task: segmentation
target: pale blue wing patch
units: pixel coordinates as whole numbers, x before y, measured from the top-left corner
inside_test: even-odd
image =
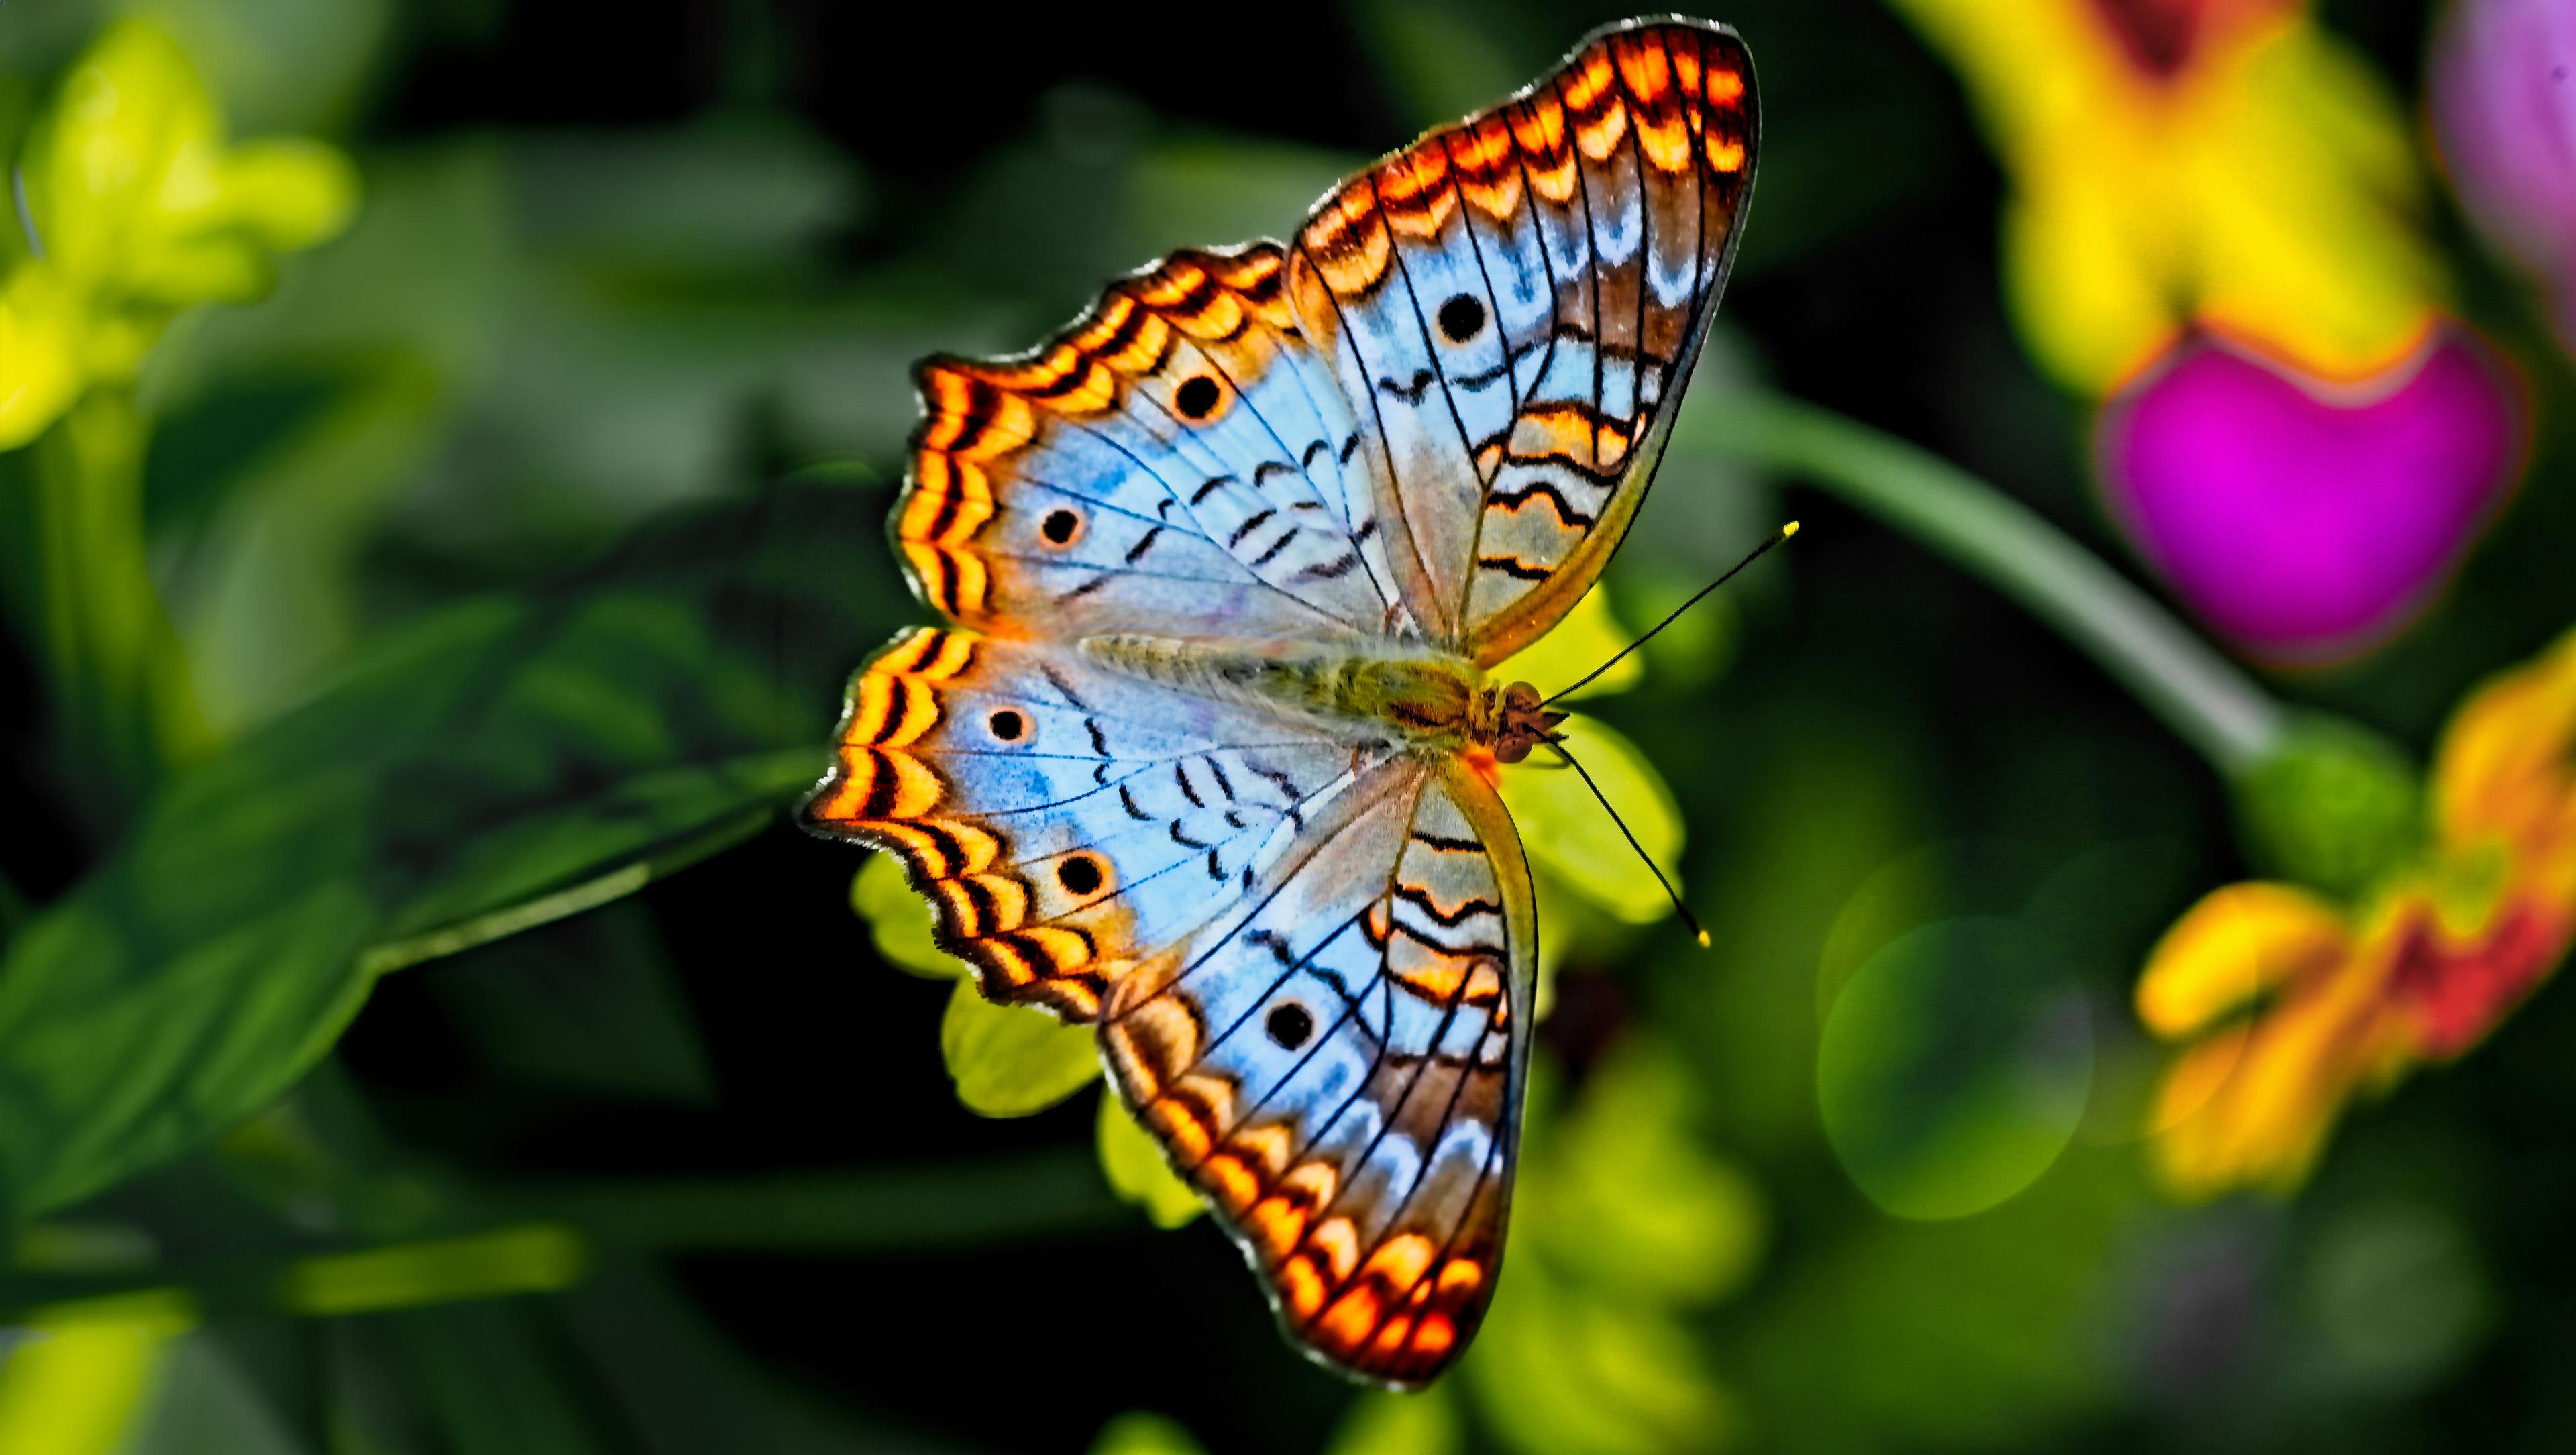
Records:
[[[1327,807],[1246,899],[1119,988],[1103,1018],[1102,1038],[1116,1080],[1183,1173],[1205,1192],[1266,1279],[1289,1337],[1325,1361],[1390,1383],[1416,1383],[1445,1362],[1481,1314],[1501,1240],[1527,1035],[1512,1007],[1526,1004],[1529,947],[1505,905],[1527,903],[1517,844],[1499,850],[1456,802],[1457,782],[1407,758],[1381,762]]]

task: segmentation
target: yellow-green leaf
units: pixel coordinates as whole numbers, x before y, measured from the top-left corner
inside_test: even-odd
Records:
[[[978,1114],[996,1117],[1027,1116],[1055,1105],[1100,1077],[1101,1070],[1090,1028],[1065,1024],[1035,1008],[996,1005],[983,999],[970,979],[958,980],[940,1029],[942,1051],[960,1101]]]
[[[195,1323],[195,1311],[175,1294],[154,1292],[94,1300],[39,1319],[0,1365],[0,1455],[107,1455],[124,1447],[147,1406],[171,1339]]]
[[[1165,1416],[1143,1411],[1134,1411],[1113,1418],[1101,1431],[1091,1449],[1090,1455],[1205,1455],[1204,1447],[1182,1426]]]
[[[871,854],[855,875],[851,891],[852,908],[868,923],[873,945],[889,963],[909,973],[935,979],[954,979],[968,974],[969,968],[963,961],[939,949],[933,939],[934,916],[930,905],[910,886],[898,861],[888,853]]]
[[[1205,1207],[1198,1195],[1171,1170],[1158,1145],[1113,1094],[1102,1095],[1097,1133],[1098,1156],[1106,1179],[1119,1197],[1142,1208],[1157,1226],[1167,1229],[1180,1227],[1198,1216]]]
[[[1445,1384],[1416,1393],[1403,1394],[1380,1390],[1366,1391],[1354,1399],[1324,1450],[1326,1455],[1455,1455],[1465,1444],[1461,1421]]]
[[[1675,1304],[1711,1302],[1741,1286],[1759,1263],[1767,1238],[1767,1210],[1756,1186],[1729,1162],[1709,1151],[1692,1135],[1688,1120],[1699,1093],[1679,1059],[1649,1036],[1630,1036],[1594,1070],[1577,1105],[1551,1122],[1549,1140],[1525,1179],[1524,1234],[1560,1266],[1597,1290],[1643,1301]]]
[[[1504,770],[1501,789],[1531,859],[1553,879],[1618,919],[1648,924],[1667,915],[1671,908],[1661,888],[1576,772],[1555,766],[1543,749],[1526,764]],[[1685,835],[1678,808],[1659,774],[1625,737],[1596,720],[1575,716],[1562,729],[1569,748],[1658,865],[1679,884],[1677,863]]]
[[[84,383],[79,315],[54,269],[32,262],[20,266],[0,289],[0,451],[16,448],[35,438],[67,410]]]
[[[1604,1299],[1535,1260],[1518,1260],[1503,1282],[1462,1371],[1491,1428],[1513,1448],[1531,1455],[1662,1455],[1723,1449],[1732,1443],[1739,1417],[1730,1394],[1715,1376],[1706,1348],[1671,1315],[1651,1305]]]
[[[1552,630],[1495,669],[1496,680],[1532,682],[1544,693],[1555,693],[1617,657],[1635,638],[1614,612],[1607,589],[1598,586],[1586,593]],[[1643,655],[1629,655],[1571,696],[1577,699],[1628,690],[1644,672]]]

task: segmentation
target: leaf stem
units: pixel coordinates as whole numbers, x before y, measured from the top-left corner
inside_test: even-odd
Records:
[[[2287,714],[2259,685],[2128,580],[2032,510],[1930,453],[1833,412],[1780,395],[1746,391],[1720,395],[1686,417],[1673,442],[1676,450],[1764,466],[1804,478],[1882,519],[1980,577],[2080,646],[2225,775],[2238,778],[2273,756],[2282,739]]]

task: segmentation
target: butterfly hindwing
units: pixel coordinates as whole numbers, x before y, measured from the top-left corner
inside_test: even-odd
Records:
[[[1268,1288],[1283,1329],[1298,1346],[1329,1364],[1387,1384],[1418,1387],[1465,1347],[1488,1302],[1499,1266],[1524,1072],[1534,951],[1527,872],[1516,836],[1493,790],[1467,770],[1397,757],[1380,763],[1322,813],[1240,905],[1112,989],[1101,1039],[1122,1095],[1219,1213]]]
[[[1425,631],[1490,666],[1539,637],[1587,590],[1631,521],[1663,447],[1735,248],[1758,145],[1751,61],[1731,30],[1677,19],[1613,27],[1582,45],[1558,71],[1492,110],[1433,133],[1348,182],[1316,208],[1291,250],[1288,297],[1314,348],[1328,355],[1368,439],[1362,457],[1383,496],[1392,568]]]
[[[931,359],[918,372],[924,414],[894,525],[897,548],[923,598],[955,622],[1013,636],[1042,621],[1048,635],[1164,629],[1181,620],[1197,635],[1339,637],[1390,630],[1400,618],[1359,453],[1359,426],[1285,303],[1281,249],[1265,242],[1229,252],[1182,252],[1110,287],[1092,309],[1050,343],[1014,360]]]
[[[938,943],[975,967],[980,988],[993,1000],[1043,1002],[1073,1020],[1092,1019],[1110,983],[1144,953],[1170,943],[1241,897],[1266,864],[1286,852],[1315,803],[1347,784],[1351,755],[1340,743],[1309,730],[1099,670],[1068,647],[994,639],[963,631],[915,628],[884,649],[854,678],[832,770],[803,810],[808,827],[896,852],[936,910]]]

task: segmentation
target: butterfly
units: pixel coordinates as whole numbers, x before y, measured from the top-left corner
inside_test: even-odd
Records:
[[[903,632],[853,678],[831,768],[801,811],[806,827],[896,853],[985,996],[1094,1024],[1111,1082],[1242,1248],[1291,1343],[1331,1368],[1391,1387],[1420,1388],[1460,1356],[1490,1302],[1499,1271],[1530,1048],[1535,965],[1534,885],[1496,776],[1550,738],[1560,720],[1530,684],[1488,681],[1487,670],[1546,633],[1597,579],[1645,497],[1739,240],[1759,140],[1751,61],[1728,27],[1672,18],[1607,27],[1524,91],[1368,166],[1318,202],[1291,241],[1176,253],[1117,283],[1049,343],[1009,360],[931,359],[916,371],[923,411],[890,533],[916,593],[948,623]]]

